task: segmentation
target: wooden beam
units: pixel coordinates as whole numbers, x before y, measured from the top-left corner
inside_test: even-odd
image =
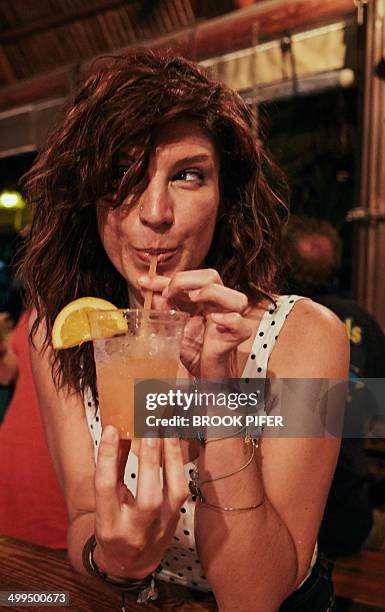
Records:
[[[0,33],[0,42],[7,43],[18,41],[23,38],[28,36],[37,34],[38,32],[64,25],[76,21],[88,18],[96,14],[99,14],[105,11],[122,7],[133,3],[128,3],[127,0],[99,0],[92,6],[88,6],[75,10],[63,11],[45,18],[31,22],[26,25],[10,30],[6,30]]]
[[[223,55],[223,54],[253,46],[255,39],[255,32],[258,31],[258,42],[264,42],[282,34],[286,31],[295,32],[343,19],[355,13],[356,8],[353,0],[267,0],[245,8],[205,22],[196,27],[154,41],[146,41],[146,45],[158,48],[172,47],[182,54],[198,61]]]
[[[14,74],[8,59],[5,54],[0,44],[0,82],[7,84],[16,83],[16,78]]]
[[[241,9],[250,6],[259,0],[234,0],[235,4],[238,9]]]
[[[385,159],[383,153],[385,138],[384,108],[385,90],[385,80],[382,72],[376,73],[384,60],[383,53],[385,46],[385,20],[383,0],[370,0],[367,5],[364,91],[362,123],[362,138],[360,192],[360,206],[352,211],[352,219],[356,218],[355,245],[355,276],[354,283],[356,296],[360,304],[372,313],[385,329],[385,175]]]
[[[40,75],[31,79],[25,80],[10,86],[0,88],[0,111],[22,106],[35,102],[58,97],[64,97],[70,92],[70,85],[69,81],[71,73],[67,66],[65,68]]]
[[[257,28],[259,42],[274,38],[289,30],[295,32],[346,18],[355,12],[354,0],[267,0],[252,6],[200,24],[193,28],[187,28],[171,35],[138,43],[134,46],[147,46],[155,48],[172,48],[178,53],[198,61],[252,46],[255,40],[255,32]],[[46,98],[47,93],[56,87],[55,95],[63,95],[71,82],[70,73],[74,68],[73,64],[60,73],[55,73],[54,83],[50,83],[52,73],[46,73],[28,81],[17,85],[14,92],[11,86],[0,90],[0,110]],[[124,52],[135,45],[121,49],[115,49],[114,52]],[[86,69],[90,61],[81,65],[81,70]]]

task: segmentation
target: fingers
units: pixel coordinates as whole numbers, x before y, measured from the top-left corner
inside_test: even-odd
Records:
[[[124,474],[128,456],[130,450],[131,444],[131,440],[119,439],[118,462],[118,482],[124,482]]]
[[[243,313],[246,309],[248,305],[248,300],[246,295],[240,292],[230,288],[216,284],[209,284],[198,291],[190,292],[190,300],[196,303],[202,303],[205,307],[204,309],[207,315],[211,309],[216,309],[225,310],[233,312]]]
[[[244,319],[240,313],[236,312],[230,313],[212,313],[209,318],[216,326],[216,332],[221,334],[222,340],[226,341],[226,338],[229,342],[238,344],[244,341],[250,337],[252,332],[252,329],[248,322]]]
[[[139,454],[139,466],[136,497],[136,504],[139,510],[143,512],[153,512],[158,510],[162,504],[163,496],[160,478],[161,455],[162,445],[162,440],[155,438],[143,438],[141,442]]]
[[[188,301],[194,303],[195,307],[200,306],[200,310],[206,315],[217,310],[224,310],[241,313],[245,311],[248,305],[248,301],[246,295],[238,291],[224,286],[220,277],[217,271],[213,269],[207,269],[205,270],[197,270],[177,273],[167,286],[163,291],[162,295],[170,301],[178,302],[183,299],[183,295],[188,298]]]
[[[98,453],[98,459],[95,472],[95,492],[96,514],[98,521],[105,524],[111,523],[119,511],[120,507],[117,487],[118,481],[118,459],[119,439],[117,429],[111,426],[107,426],[103,430]]]
[[[148,289],[157,292],[161,293],[167,287],[170,282],[170,278],[165,276],[156,275],[152,278],[148,275],[142,275],[137,279],[140,286],[147,290]]]
[[[183,457],[179,438],[164,438],[164,466],[163,470],[164,478],[164,493],[168,500],[172,511],[178,510],[187,497],[189,493],[187,482],[184,470]]]
[[[165,297],[162,296],[162,292],[167,286],[170,281],[169,277],[159,276],[155,275],[155,276],[151,278],[147,275],[144,275],[138,278],[138,282],[141,287],[144,291],[150,290],[153,291],[152,301],[151,308],[155,310],[166,310],[170,308],[170,305]]]
[[[231,358],[232,353],[242,342],[250,337],[252,333],[252,329],[240,313],[212,313],[207,319],[206,331],[204,341],[204,347],[201,354],[200,369],[201,376],[204,378],[223,378],[232,377],[237,374],[234,368],[234,363]]]
[[[197,289],[200,289],[206,285],[213,284],[223,285],[220,275],[215,269],[204,269],[200,270],[186,271],[178,272],[171,280],[167,286],[163,291],[163,296],[169,299],[173,298],[176,295],[181,292],[185,292]]]
[[[214,268],[179,272],[171,279],[167,277],[157,276],[151,279],[147,276],[139,277],[138,282],[145,289],[150,289],[155,292],[153,299],[154,308],[160,309],[172,305],[192,313],[203,312],[207,315],[219,309],[231,312],[238,312],[242,313],[247,309],[248,303],[247,297],[243,293],[224,286],[218,273]]]

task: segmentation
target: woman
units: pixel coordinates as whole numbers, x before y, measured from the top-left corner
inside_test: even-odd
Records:
[[[108,299],[120,307],[129,306],[142,307],[145,290],[154,290],[153,308],[179,307],[193,314],[186,328],[179,374],[211,378],[234,376],[345,378],[349,353],[343,327],[333,314],[308,300],[275,296],[273,280],[278,264],[276,255],[285,207],[264,176],[267,171],[272,177],[275,171],[256,136],[253,115],[237,94],[210,80],[199,68],[182,58],[141,51],[107,61],[89,77],[53,138],[29,175],[30,198],[36,203],[32,237],[24,267],[25,282],[36,310],[31,331],[34,342],[32,360],[50,451],[66,497],[70,520],[68,544],[72,564],[81,572],[89,571],[114,584],[147,577],[161,564],[160,578],[214,593],[221,611],[266,611],[281,609],[294,609],[292,593],[314,592],[314,584],[323,585],[310,609],[327,610],[331,599],[329,585],[315,559],[315,542],[338,451],[338,439],[264,439],[252,453],[241,437],[227,438],[202,447],[197,441],[144,439],[129,455],[124,486],[119,485],[118,437],[115,429],[107,426],[99,440],[94,369],[90,345],[53,355],[49,338],[55,316],[66,303],[81,296],[94,295]],[[202,483],[207,505],[189,496],[186,474],[195,461]],[[157,275],[150,280],[147,267],[152,252],[159,254]],[[226,479],[215,480],[215,474],[229,473]],[[243,509],[227,513],[226,507]],[[93,448],[98,447],[96,466]],[[166,485],[161,488],[160,470]],[[129,470],[136,463],[139,472]]]

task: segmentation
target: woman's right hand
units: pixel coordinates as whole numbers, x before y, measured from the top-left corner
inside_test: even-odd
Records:
[[[94,554],[96,565],[113,577],[123,577],[142,578],[156,569],[165,550],[170,545],[180,514],[180,508],[188,495],[188,487],[185,475],[180,441],[176,438],[166,438],[162,440],[154,438],[143,438],[140,445],[136,498],[118,478],[119,448],[118,430],[108,425],[103,431],[98,456],[95,474],[95,533],[98,544]],[[163,448],[163,487],[160,478],[162,455]]]

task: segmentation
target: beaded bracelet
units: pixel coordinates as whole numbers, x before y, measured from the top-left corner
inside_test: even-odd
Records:
[[[156,587],[154,577],[156,572],[160,571],[161,565],[151,574],[141,579],[123,578],[113,578],[97,566],[93,556],[97,543],[94,533],[86,542],[83,548],[82,555],[83,566],[90,575],[95,576],[107,583],[122,590],[122,610],[125,611],[125,593],[133,593],[138,591],[137,598],[137,603],[147,603],[151,600],[156,600],[158,596],[158,591]]]

